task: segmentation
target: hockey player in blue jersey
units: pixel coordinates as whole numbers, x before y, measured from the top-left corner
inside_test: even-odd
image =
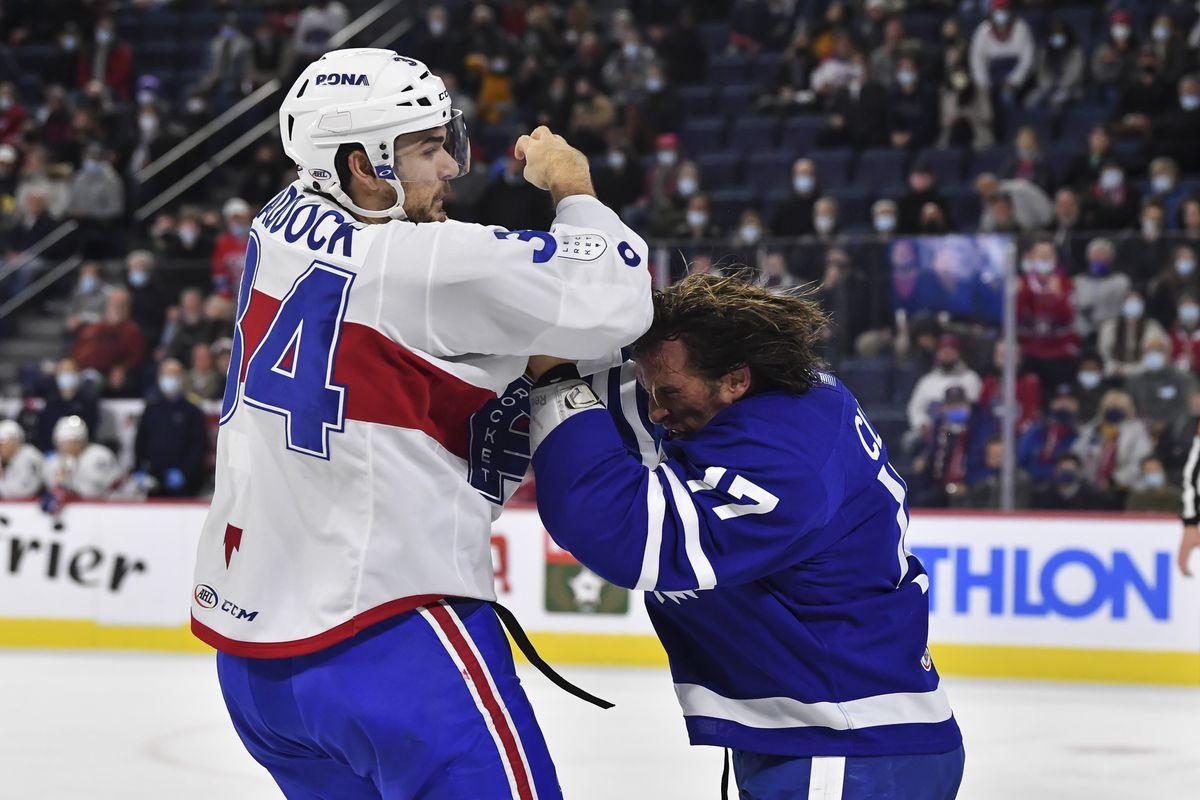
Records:
[[[904,483],[888,462],[887,448],[852,395],[836,378],[820,370],[814,347],[826,319],[814,304],[800,296],[771,294],[738,279],[694,276],[656,295],[654,325],[634,348],[638,380],[649,396],[648,416],[665,434],[659,454],[634,447],[628,429],[630,412],[607,414],[593,389],[605,387],[578,379],[572,365],[541,358],[532,361],[531,435],[539,512],[552,537],[591,569],[617,585],[644,590],[650,617],[669,657],[672,676],[692,744],[730,747],[741,799],[808,798],[947,800],[956,796],[964,764],[961,735],[927,648],[928,575],[903,542],[908,520]]]

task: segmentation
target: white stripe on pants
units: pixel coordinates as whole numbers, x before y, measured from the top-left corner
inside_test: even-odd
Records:
[[[845,766],[846,757],[812,757],[809,783],[808,800],[842,800]]]

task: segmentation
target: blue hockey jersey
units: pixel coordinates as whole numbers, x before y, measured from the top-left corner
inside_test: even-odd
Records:
[[[650,617],[665,648],[692,743],[792,756],[941,754],[959,747],[961,736],[927,649],[928,576],[903,543],[908,520],[904,483],[888,463],[887,449],[850,392],[829,374],[803,396],[777,390],[751,396],[723,410],[692,438],[662,442],[663,459],[645,426],[645,403],[621,369],[590,379],[611,408],[580,411],[552,430],[533,455],[539,513],[552,538],[587,566],[616,585],[644,590]]]

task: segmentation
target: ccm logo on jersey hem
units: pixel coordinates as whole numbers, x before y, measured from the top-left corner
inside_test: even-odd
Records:
[[[220,611],[227,613],[236,619],[251,622],[256,621],[259,611],[249,611],[241,608],[235,603],[227,599],[222,601],[213,587],[206,584],[197,584],[194,590],[194,598],[197,605],[206,610],[213,610],[220,606]]]

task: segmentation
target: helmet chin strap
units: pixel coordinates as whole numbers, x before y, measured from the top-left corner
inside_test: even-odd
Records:
[[[407,216],[403,208],[405,193],[401,182],[393,178],[383,179],[396,193],[396,201],[391,207],[380,210],[365,209],[353,202],[347,193],[338,182],[328,188],[328,193],[338,201],[345,208],[361,216],[374,219],[383,219],[406,220]]]

